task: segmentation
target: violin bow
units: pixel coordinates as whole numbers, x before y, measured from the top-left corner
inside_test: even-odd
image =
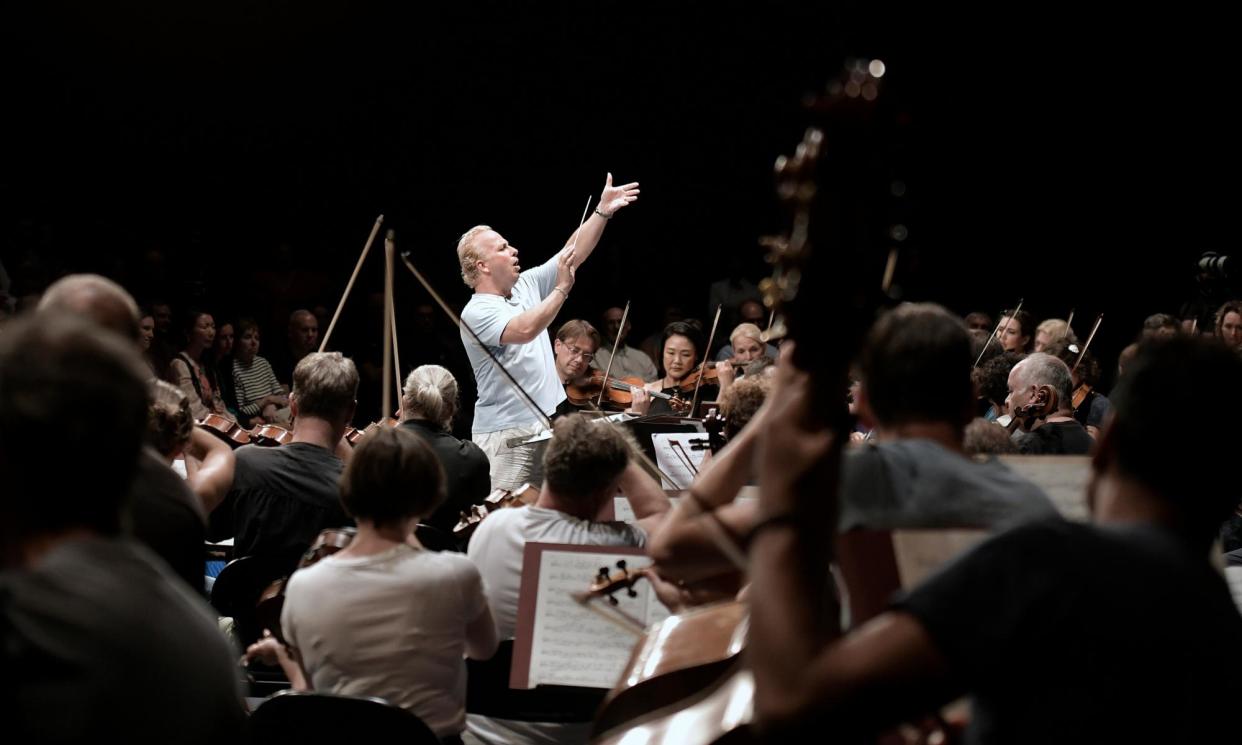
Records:
[[[703,351],[703,360],[700,366],[699,375],[696,381],[695,387],[689,412],[689,416],[693,418],[696,409],[699,401],[700,390],[704,376],[706,372],[708,359],[714,340],[721,314],[722,308],[722,304],[718,304],[710,335],[706,347]]]
[[[1076,309],[1071,309],[1066,322],[1066,326],[1061,338],[1063,340],[1069,337],[1072,333],[1072,323],[1075,315]]]
[[[377,217],[372,229],[336,309],[319,347],[318,352],[325,351],[327,344],[360,271],[365,260],[383,222],[384,217],[382,214]]]
[[[1076,372],[1084,357],[1102,322],[1103,313],[1099,313],[1090,333],[1079,354],[1071,371],[1071,375]]]
[[[383,369],[381,380],[386,382],[393,369],[393,360],[395,336],[395,329],[393,315],[393,278],[395,243],[395,231],[390,228],[386,233],[385,244],[384,317],[382,327],[383,349]],[[385,382],[382,385],[382,409],[380,413],[379,421],[384,421],[391,409],[391,392]]]
[[[988,347],[995,339],[1001,328],[1001,321],[998,321],[996,328],[992,334],[985,343],[978,356],[972,368],[977,368]],[[1002,314],[1002,318],[1009,318],[1011,323],[1014,315],[1020,312],[1025,299],[1020,299],[1015,309],[1011,315],[1006,315]],[[1008,324],[1005,324],[1005,328],[1008,329]]]
[[[611,368],[615,359],[620,342],[620,338],[623,332],[631,305],[631,301],[627,299],[620,325],[616,335],[608,364],[604,372],[604,385],[601,386],[601,391],[596,403],[596,408],[602,408],[602,400],[607,389]]]

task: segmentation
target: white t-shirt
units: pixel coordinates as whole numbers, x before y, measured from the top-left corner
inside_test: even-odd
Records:
[[[486,607],[480,576],[474,564],[461,554],[433,552],[400,545],[382,553],[364,557],[327,557],[311,567],[294,572],[288,583],[281,621],[286,640],[300,651],[314,690],[346,695],[380,697],[417,715],[440,737],[460,733],[465,727],[466,670],[464,661],[467,627]]]
[[[645,546],[647,535],[641,528],[621,522],[598,522],[583,520],[555,510],[534,506],[501,509],[489,514],[479,525],[469,543],[467,555],[475,564],[483,577],[487,598],[496,621],[499,639],[514,638],[525,543],[530,542],[609,546]]]
[[[552,292],[556,281],[558,252],[542,265],[521,273],[508,298],[493,294],[475,293],[462,311],[461,318],[477,335],[515,379],[530,395],[545,414],[551,415],[566,396],[556,371],[554,355],[548,334],[542,333],[529,343],[501,345],[500,339],[506,326],[513,318],[537,305]],[[542,423],[525,401],[464,328],[460,334],[474,372],[478,394],[472,431],[477,434],[499,431],[516,427]]]

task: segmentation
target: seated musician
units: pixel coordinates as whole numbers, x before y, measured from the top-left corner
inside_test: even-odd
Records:
[[[296,690],[310,689],[344,695],[380,697],[417,715],[444,742],[458,742],[465,725],[466,658],[489,659],[497,648],[496,629],[477,567],[461,554],[425,550],[413,532],[421,517],[432,514],[444,498],[444,474],[435,453],[422,438],[405,428],[376,427],[363,437],[341,480],[340,502],[357,523],[357,534],[346,548],[294,573],[289,579],[280,622],[289,650],[271,637],[250,646],[246,655],[280,663]]]
[[[195,591],[201,593],[204,586],[204,566],[202,554],[205,531],[204,514],[211,506],[200,503],[183,479],[170,468],[162,455],[148,447],[143,447],[137,455],[137,474],[123,503],[126,513],[123,525],[127,532],[158,554]],[[131,295],[116,283],[99,275],[79,274],[65,277],[50,286],[40,301],[39,312],[68,312],[91,321],[99,327],[118,333],[141,351],[139,312]]]
[[[606,309],[603,314],[603,322],[604,342],[596,353],[591,366],[600,370],[610,369],[610,375],[617,377],[637,377],[645,382],[655,379],[658,375],[657,367],[644,351],[625,344],[632,328],[629,319],[625,319],[624,329],[621,324],[624,313],[624,308],[614,306]],[[612,354],[613,345],[619,339],[615,358]]]
[[[738,377],[745,374],[746,367],[752,362],[764,357],[774,359],[779,355],[775,346],[762,342],[762,333],[757,325],[750,323],[742,323],[735,328],[730,337],[730,344],[723,348],[717,359],[717,369],[721,393],[727,390]]]
[[[691,382],[697,375],[704,357],[703,351],[704,343],[700,333],[696,327],[686,322],[677,321],[666,326],[663,334],[661,364],[662,376],[646,385],[647,390],[668,396],[677,396],[689,403],[695,392],[695,383]],[[719,393],[719,386],[704,381],[698,388],[698,398],[700,402],[717,400]],[[665,414],[674,413],[667,399],[657,398],[652,401],[648,410],[648,414]]]
[[[235,451],[236,467],[233,486],[224,504],[212,514],[213,533],[234,534],[236,556],[267,556],[291,570],[321,530],[349,524],[338,498],[338,481],[344,465],[336,451],[354,414],[359,377],[353,362],[337,352],[307,354],[295,368],[290,403],[295,420],[292,442],[278,447],[244,446]]]
[[[1084,426],[1092,439],[1097,441],[1103,429],[1105,419],[1111,414],[1111,404],[1108,398],[1097,390],[1100,377],[1100,366],[1089,349],[1082,353],[1080,362],[1079,344],[1062,341],[1051,344],[1045,351],[1061,360],[1071,367],[1072,384],[1075,397],[1082,397],[1072,408],[1075,419]],[[1077,362],[1077,369],[1073,368]]]
[[[648,531],[657,525],[669,508],[669,501],[659,486],[631,457],[631,444],[626,442],[626,433],[606,423],[576,414],[559,418],[544,456],[545,479],[535,505],[494,511],[481,522],[469,543],[468,555],[479,568],[496,621],[500,639],[514,638],[525,543],[530,541],[596,546],[644,546]],[[469,733],[483,743],[585,743],[590,725],[519,722],[469,714]],[[639,524],[596,521],[601,510],[620,490],[628,497]]]
[[[402,428],[417,434],[432,448],[445,472],[447,498],[433,512],[424,515],[426,523],[450,534],[459,519],[460,513],[483,501],[491,491],[488,458],[476,444],[468,440],[459,440],[451,434],[452,421],[458,409],[458,382],[447,369],[437,365],[423,365],[410,372],[405,381],[401,404]]]
[[[137,470],[145,425],[147,372],[134,336],[124,339],[79,316],[44,310],[8,324],[0,338],[0,574],[0,667],[5,677],[0,705],[6,743],[171,742],[217,745],[243,738],[244,712],[233,653],[204,602],[189,591],[152,552],[123,535],[123,502]]]
[[[553,345],[554,363],[558,378],[563,386],[571,384],[582,384],[590,375],[592,371],[591,365],[600,346],[600,334],[588,321],[575,319],[563,323],[557,331]],[[556,407],[555,416],[561,416],[589,406],[583,405],[576,405],[567,398]],[[611,376],[617,377],[615,371]]]
[[[965,457],[963,446],[964,429],[973,418],[974,392],[970,377],[971,343],[963,322],[938,305],[909,303],[888,312],[875,323],[868,336],[859,363],[860,384],[855,400],[868,419],[876,423],[875,435],[865,446],[848,449],[843,459],[837,530],[960,527],[1004,527],[1057,514],[1053,504],[1040,489],[997,461],[977,462]],[[711,536],[709,522],[721,521],[736,536],[746,536],[758,521],[758,506],[752,502],[733,502],[737,488],[718,490],[696,486],[691,490],[696,502],[716,510],[712,516],[677,510],[652,543],[661,575],[689,579],[729,568]],[[769,405],[722,451],[722,460],[734,448],[757,448],[766,423],[759,421],[773,409]]]
[[[202,590],[204,573],[203,548],[205,537],[205,515],[224,498],[232,484],[235,465],[234,455],[229,445],[194,424],[188,400],[180,389],[163,380],[152,380],[149,387],[145,451],[157,453],[162,465],[143,466],[131,490],[131,499],[145,507],[131,516],[135,532],[197,590]],[[186,479],[182,479],[171,467],[178,456],[184,457]]]
[[[1229,742],[1238,739],[1235,706],[1242,694],[1242,622],[1224,580],[1206,559],[1220,524],[1237,504],[1235,454],[1242,443],[1234,415],[1242,400],[1228,394],[1242,377],[1242,362],[1218,345],[1176,337],[1145,348],[1113,392],[1115,415],[1105,428],[1094,463],[1087,499],[1098,527],[1055,519],[1028,524],[993,538],[924,582],[858,631],[841,637],[817,623],[833,600],[823,592],[822,571],[831,558],[831,546],[800,517],[819,510],[831,488],[807,480],[828,453],[831,434],[804,426],[799,415],[809,403],[806,377],[786,372],[778,404],[767,418],[760,463],[763,524],[751,543],[752,603],[749,643],[757,719],[771,741],[800,741],[808,730],[837,741],[860,741],[898,720],[933,710],[967,693],[973,697],[965,743]],[[1193,439],[1168,436],[1179,431],[1195,432]]]
[[[1034,316],[1026,310],[1011,311],[1007,310],[1002,315],[996,331],[996,340],[1005,352],[1032,353],[1035,334]]]
[[[1017,416],[1020,409],[1034,401],[1041,386],[1047,386],[1055,396],[1055,408],[1044,416],[1035,420],[1029,430],[1023,425],[1013,432],[1012,436],[1022,454],[1056,454],[1079,455],[1090,453],[1095,441],[1075,418],[1072,405],[1072,377],[1069,367],[1059,359],[1044,353],[1034,353],[1019,362],[1009,374],[1007,406],[1011,416]]]
[[[600,349],[600,335],[596,329],[585,320],[570,320],[561,326],[557,333],[554,345],[554,361],[558,376],[563,385],[567,386],[567,399],[557,406],[554,418],[581,410],[595,410],[597,396],[593,395],[585,402],[576,402],[568,396],[569,386],[576,385],[585,388],[585,384],[593,372],[594,357]],[[632,385],[628,391],[633,398],[632,404],[625,410],[640,414],[646,413],[648,398],[646,390]],[[616,371],[609,371],[609,378],[622,378]],[[610,400],[606,391],[602,399],[605,404]]]

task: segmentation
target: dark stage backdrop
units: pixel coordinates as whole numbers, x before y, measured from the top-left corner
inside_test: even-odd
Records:
[[[1193,266],[1203,250],[1235,251],[1233,141],[1223,138],[1226,68],[1223,21],[1186,8],[1156,7],[1144,18],[1065,8],[914,9],[890,3],[329,3],[231,2],[24,3],[8,10],[2,28],[5,159],[0,174],[0,256],[20,291],[32,290],[66,270],[94,270],[117,276],[142,295],[211,300],[224,312],[256,314],[276,339],[278,319],[298,305],[335,304],[377,213],[456,305],[469,296],[457,276],[452,246],[471,224],[489,222],[522,250],[526,267],[550,254],[577,224],[587,195],[598,195],[605,173],[643,183],[641,200],[611,224],[597,255],[584,268],[565,314],[595,318],[605,303],[633,299],[639,333],[652,331],[667,303],[706,317],[707,285],[732,257],[759,276],[757,237],[782,228],[770,178],[773,157],[794,147],[808,119],[799,102],[833,75],[846,55],[884,58],[887,83],[907,113],[909,235],[896,278],[905,299],[941,301],[957,312],[998,310],[1022,297],[1038,318],[1076,310],[1080,334],[1098,311],[1109,313],[1098,344],[1107,366],[1149,312],[1173,312],[1195,292]],[[376,255],[344,320],[354,348],[378,345],[377,308],[364,295],[379,285]],[[398,310],[425,299],[404,273],[398,279]]]

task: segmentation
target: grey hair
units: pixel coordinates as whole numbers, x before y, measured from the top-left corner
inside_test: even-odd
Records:
[[[1023,387],[1047,385],[1053,388],[1059,398],[1061,407],[1068,406],[1072,398],[1073,385],[1071,372],[1068,366],[1057,357],[1044,353],[1034,353],[1029,355],[1016,366],[1019,381]]]
[[[402,400],[402,415],[404,419],[423,419],[428,420],[445,430],[449,428],[458,408],[458,383],[450,372],[440,365],[423,365],[413,370],[407,377],[404,384]]]

